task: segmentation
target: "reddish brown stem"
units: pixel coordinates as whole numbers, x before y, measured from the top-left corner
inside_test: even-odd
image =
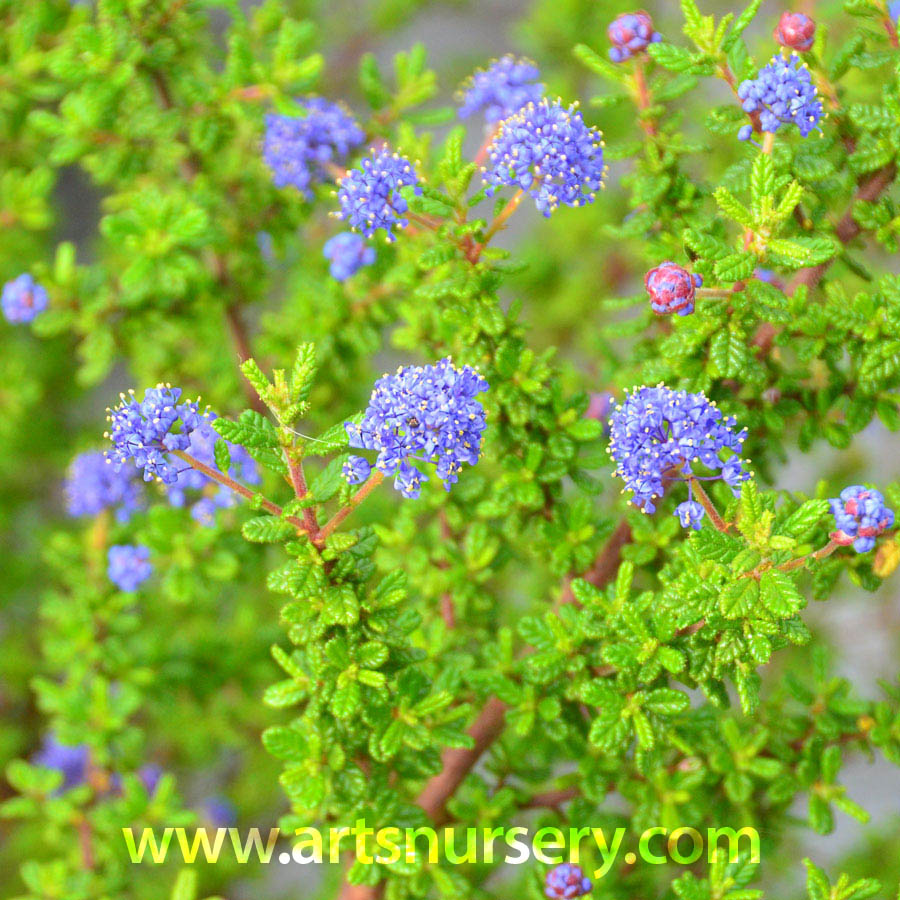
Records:
[[[446,804],[486,750],[503,732],[507,705],[497,698],[490,698],[468,732],[474,742],[473,748],[451,748],[444,751],[442,758],[442,770],[428,781],[416,801],[438,828],[450,820]]]
[[[95,859],[93,849],[91,825],[88,819],[84,815],[79,819],[77,827],[83,868],[90,870],[94,868],[95,864]]]
[[[580,795],[580,790],[574,786],[569,788],[552,790],[534,795],[523,804],[523,808],[547,808],[556,810],[563,804],[571,800]]]
[[[889,15],[883,19],[883,25],[887,33],[891,45],[896,49],[900,49],[900,39],[898,39],[898,33],[897,29]]]
[[[228,488],[248,501],[253,501],[256,497],[253,491],[226,475],[214,469],[181,450],[172,450],[172,454],[209,478]],[[280,518],[284,515],[281,507],[266,498],[262,498],[261,503],[262,508]],[[288,516],[284,519],[295,526],[300,532],[307,533],[307,528],[303,521],[293,516]]]
[[[481,166],[487,157],[488,151],[499,131],[499,126],[495,126],[487,136],[474,157],[473,161],[476,166]]]
[[[286,450],[285,455],[291,483],[297,498],[302,500],[307,496],[308,490],[301,460],[292,458],[290,452]],[[314,510],[306,507],[303,511],[303,520],[307,531],[314,541],[317,536],[318,526]]]
[[[635,57],[634,78],[634,86],[637,106],[642,113],[649,109],[651,102],[645,75],[643,60],[640,53]],[[657,132],[655,123],[652,119],[646,118],[642,115],[639,119],[640,125],[649,137],[655,137]]]
[[[366,498],[383,480],[384,476],[380,471],[376,470],[350,500],[347,505],[340,510],[321,528],[316,536],[316,543],[321,546],[325,541],[340,525]]]
[[[620,565],[622,548],[631,541],[632,534],[631,529],[626,520],[622,519],[605,543],[590,569],[583,573],[580,577],[592,584],[599,587],[609,583],[615,576]],[[569,578],[564,588],[561,603],[572,603],[575,599],[571,589],[571,578]]]
[[[441,615],[448,629],[454,629],[456,626],[456,619],[452,593],[446,592],[441,595],[440,604]]]
[[[698,500],[706,512],[715,528],[721,532],[725,533],[729,530],[729,526],[721,516],[700,482],[694,478],[690,478],[689,483]]]
[[[782,564],[777,567],[781,571],[791,571],[803,567],[808,561],[824,559],[830,555],[842,545],[831,539],[828,544],[818,550],[803,557],[798,558]]]
[[[252,356],[248,335],[238,307],[233,304],[225,307],[224,313],[229,332],[240,362],[242,363]],[[267,408],[250,383],[242,377],[241,380],[247,400],[253,410],[262,415],[266,415]],[[220,270],[219,277],[220,283],[225,284],[227,277],[223,270]]]

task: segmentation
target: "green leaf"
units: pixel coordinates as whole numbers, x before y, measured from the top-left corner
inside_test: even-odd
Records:
[[[714,191],[714,196],[718,205],[725,215],[729,217],[742,226],[747,229],[753,230],[757,224],[754,214],[748,209],[726,188],[720,186]]]
[[[170,896],[170,900],[195,900],[197,893],[199,875],[196,869],[186,868],[180,871],[177,877]]]
[[[284,541],[296,535],[296,529],[292,524],[283,520],[268,515],[253,518],[246,521],[242,527],[242,534],[246,540],[257,543],[276,543]]]
[[[775,188],[775,173],[774,162],[771,154],[759,152],[754,160],[751,170],[751,178],[750,182],[752,205],[754,210],[758,213],[765,201],[772,201]]]
[[[214,459],[216,468],[222,473],[227,475],[231,467],[231,461],[229,447],[225,440],[216,440],[214,446]]]
[[[656,713],[671,715],[686,711],[690,708],[690,700],[688,695],[678,690],[666,688],[657,688],[646,695],[643,705],[644,708]]]
[[[342,472],[342,467],[345,460],[343,455],[330,461],[322,472],[315,477],[309,486],[309,495],[319,504],[332,498],[340,489],[345,482]]]
[[[759,584],[753,577],[743,577],[729,584],[721,593],[719,599],[719,609],[724,616],[730,619],[751,617],[759,599]]]
[[[306,758],[308,751],[307,742],[301,733],[292,727],[280,726],[274,726],[262,731],[262,741],[268,752],[279,759],[297,761]]]
[[[787,618],[805,605],[804,599],[797,589],[789,575],[776,569],[772,569],[763,573],[760,578],[760,596],[763,603],[772,613],[780,618]]]
[[[658,42],[649,44],[646,51],[654,60],[665,68],[677,72],[682,72],[692,67],[695,61],[693,54],[687,49],[670,44]]]
[[[748,355],[744,337],[728,328],[717,333],[710,342],[709,355],[711,364],[710,373],[720,377],[739,377],[747,364]]]
[[[733,282],[745,280],[750,278],[758,264],[758,260],[755,254],[747,252],[732,252],[715,262],[714,271],[718,282]]]
[[[326,624],[351,626],[359,620],[359,603],[351,586],[345,584],[330,588],[326,593],[323,614],[323,619]]]
[[[584,44],[577,44],[573,49],[573,53],[577,59],[594,72],[616,83],[623,81],[623,75],[620,68],[615,66],[607,59],[603,57],[591,48]]]
[[[827,500],[809,500],[805,502],[787,518],[780,529],[781,532],[799,537],[817,525],[828,512],[830,507]]]

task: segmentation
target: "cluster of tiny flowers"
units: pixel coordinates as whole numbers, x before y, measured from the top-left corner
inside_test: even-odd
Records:
[[[142,545],[112,545],[108,551],[108,563],[107,574],[111,582],[124,592],[130,592],[134,591],[151,576],[153,570],[149,560],[149,549]]]
[[[839,497],[830,500],[831,510],[834,517],[837,530],[831,534],[831,539],[844,546],[852,545],[857,553],[866,553],[873,549],[876,537],[894,525],[894,511],[885,505],[884,497],[879,491],[859,485],[853,485],[842,490]]]
[[[117,519],[121,522],[127,521],[131,514],[140,508],[142,499],[141,487],[135,470],[117,467],[109,464],[105,453],[101,451],[80,453],[70,464],[64,488],[69,516],[96,515],[106,509],[114,509]]]
[[[486,122],[495,123],[510,116],[528,104],[538,102],[543,95],[544,85],[538,81],[540,74],[538,67],[530,61],[508,54],[494,62],[485,70],[479,70],[472,75],[460,96],[459,118],[465,118],[483,110]]]
[[[274,113],[266,116],[266,128],[263,146],[263,159],[272,171],[275,185],[281,187],[293,185],[307,197],[311,196],[311,184],[327,175],[325,165],[345,158],[351,150],[364,142],[365,134],[345,109],[322,98],[315,97],[297,101],[308,113],[304,116],[288,116]]]
[[[60,790],[66,790],[83,783],[87,780],[90,761],[90,755],[89,748],[85,745],[69,745],[61,743],[52,732],[44,737],[41,748],[31,756],[31,763],[58,771],[63,775],[63,782]]]
[[[623,479],[626,489],[633,492],[632,502],[647,513],[656,509],[654,501],[662,495],[666,480],[724,480],[737,495],[741,483],[749,478],[739,455],[746,436],[746,430],[736,431],[736,420],[726,416],[701,392],[675,391],[663,385],[653,387],[642,387],[629,394],[624,402],[616,407],[610,421],[610,441],[608,450],[616,466],[614,475]],[[676,512],[682,523],[697,527],[703,514],[702,508],[691,499],[688,506],[682,504]],[[717,474],[708,476],[697,475],[692,468],[698,463]],[[731,452],[725,462],[719,457],[723,449]]]
[[[144,470],[144,481],[157,478],[168,484],[176,482],[180,471],[169,457],[167,451],[189,449],[191,432],[202,424],[204,418],[198,411],[197,401],[180,402],[181,389],[159,384],[156,388],[147,389],[143,400],[139,402],[132,392],[128,395],[121,395],[123,401],[109,414],[110,428],[106,435],[115,445],[106,457],[118,466],[132,459],[136,467]]]
[[[191,506],[190,515],[203,526],[213,525],[217,509],[233,507],[236,502],[234,494],[228,489],[214,481],[197,469],[186,467],[179,470],[174,481],[167,483],[166,492],[169,501],[173,506],[183,507],[190,501],[194,491],[202,494]],[[214,431],[211,424],[216,417],[215,413],[207,412],[202,416],[199,424],[190,434],[186,452],[212,469],[219,471],[215,458],[215,447],[217,442],[226,440]],[[261,479],[256,463],[243,447],[224,441],[229,450],[231,465],[226,475],[250,484],[259,484]]]
[[[816,26],[814,20],[803,13],[786,11],[782,15],[773,33],[776,42],[785,47],[796,51],[805,52],[811,49],[814,41]]]
[[[353,232],[341,232],[328,240],[323,247],[323,256],[330,261],[329,271],[332,277],[338,281],[343,281],[355,274],[358,270],[375,262],[376,255],[374,249],[367,245],[363,237]]]
[[[382,376],[376,383],[363,419],[359,425],[348,421],[345,425],[351,447],[378,451],[375,467],[385,475],[395,475],[394,486],[406,497],[419,497],[421,483],[428,477],[411,463],[415,462],[435,464],[437,476],[448,490],[456,481],[464,463],[473,465],[478,461],[483,433],[486,423],[485,410],[476,395],[488,389],[488,384],[476,370],[468,366],[456,368],[448,358],[434,365],[402,367],[395,374]],[[344,473],[351,483],[359,483],[369,475],[369,462],[355,455],[345,464]]]
[[[694,313],[696,288],[702,286],[702,277],[697,274],[691,274],[683,267],[671,261],[666,261],[647,272],[645,276],[645,286],[650,299],[653,312],[659,314],[675,314],[685,316]]]
[[[803,137],[818,129],[818,123],[823,114],[823,107],[808,69],[795,53],[786,60],[780,56],[774,56],[769,64],[761,70],[756,78],[743,81],[738,88],[738,97],[743,101],[742,106],[747,113],[758,112],[762,131],[775,133],[783,124],[795,124]],[[738,133],[739,139],[749,139],[753,129],[749,126],[743,126]]]
[[[616,18],[608,27],[607,32],[608,37],[613,46],[609,51],[609,57],[615,63],[620,63],[630,58],[635,54],[644,51],[649,44],[661,41],[662,37],[659,33],[654,31],[653,23],[651,18],[644,10],[632,13],[625,13]]]
[[[417,194],[421,193],[416,173],[411,162],[385,147],[377,151],[373,149],[370,155],[362,160],[360,167],[351,170],[339,182],[338,197],[341,209],[337,215],[369,238],[379,229],[385,229],[388,241],[395,241],[394,228],[405,228],[409,221],[403,216],[408,210],[408,204],[400,192],[403,187],[412,186]]]
[[[562,863],[546,874],[544,893],[549,900],[571,900],[585,896],[592,890],[592,884],[578,865],[571,863]]]
[[[900,24],[900,0],[893,0],[888,5],[888,12],[891,19],[895,24]]]
[[[489,164],[482,173],[489,197],[502,185],[516,187],[528,192],[540,212],[547,217],[560,205],[581,206],[594,200],[596,191],[602,187],[605,171],[601,135],[597,129],[587,125],[574,105],[567,107],[559,100],[542,99],[539,103],[529,105],[502,122],[498,133],[488,149]]]
[[[30,274],[25,273],[6,283],[3,288],[0,300],[5,318],[12,324],[22,324],[31,322],[41,313],[46,310],[48,303],[48,296],[46,290],[32,278]]]

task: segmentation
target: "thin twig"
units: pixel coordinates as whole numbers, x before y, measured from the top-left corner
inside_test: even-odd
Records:
[[[366,498],[383,480],[384,476],[380,471],[375,470],[366,482],[350,499],[347,505],[341,508],[317,533],[315,540],[317,545],[322,545],[325,541],[340,525]]]
[[[195,458],[181,450],[174,450],[170,452],[204,475],[228,488],[248,501],[254,501],[257,496],[253,491],[226,475]],[[308,533],[305,523],[296,517],[292,516],[283,516],[283,508],[263,497],[260,502],[261,507],[273,515],[284,519],[292,524],[302,533]]]

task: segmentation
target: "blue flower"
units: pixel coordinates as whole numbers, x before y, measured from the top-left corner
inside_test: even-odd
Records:
[[[479,459],[483,432],[486,424],[485,410],[476,395],[488,389],[487,383],[476,370],[468,366],[456,368],[448,358],[434,365],[399,368],[396,374],[384,376],[376,382],[362,422],[358,425],[351,422],[345,423],[351,447],[379,451],[375,465],[384,475],[395,475],[394,486],[406,497],[418,497],[420,485],[428,477],[411,462],[435,464],[437,476],[448,490],[457,480],[463,464],[474,465]]]
[[[140,482],[136,479],[136,470],[120,468],[110,463],[103,451],[84,452],[75,457],[69,468],[64,488],[67,502],[67,510],[70,516],[96,515],[108,508],[115,510],[116,518],[121,522],[127,521],[131,514],[141,507],[142,500]]]
[[[562,863],[546,874],[544,894],[550,900],[573,900],[591,892],[592,884],[578,865],[571,863]]]
[[[237,822],[237,809],[231,801],[221,796],[213,796],[204,799],[200,805],[201,818],[212,826],[218,828],[233,827]]]
[[[543,95],[544,85],[538,81],[540,72],[536,65],[528,60],[515,58],[510,53],[495,61],[485,70],[477,70],[465,85],[460,97],[459,118],[466,118],[484,109],[485,122],[494,123],[510,116],[528,104],[538,102]]]
[[[311,187],[314,182],[324,180],[328,174],[327,165],[345,159],[351,150],[364,142],[366,136],[349,113],[339,105],[318,97],[313,97],[296,101],[306,112],[306,116],[289,116],[273,113],[266,116],[266,129],[263,146],[263,159],[272,171],[275,185],[281,187],[292,185],[307,197],[311,197]]]
[[[665,261],[647,272],[645,276],[645,286],[651,300],[651,309],[658,314],[669,314],[676,313],[682,317],[694,312],[696,288],[702,285],[702,276],[688,272],[685,268],[671,261]]]
[[[159,783],[163,775],[163,770],[158,764],[152,763],[148,763],[141,767],[136,773],[138,778],[143,785],[148,795],[152,797],[155,793]]]
[[[407,202],[400,192],[403,187],[413,187],[416,194],[421,194],[416,172],[411,162],[385,147],[378,151],[373,149],[370,155],[362,160],[360,167],[350,170],[339,182],[338,198],[341,208],[337,215],[369,238],[379,229],[385,229],[388,241],[395,240],[394,228],[405,228],[409,221],[403,216],[408,210]]]
[[[32,321],[48,307],[48,296],[45,288],[36,282],[30,274],[25,273],[8,282],[4,285],[0,299],[4,315],[11,324],[24,324]]]
[[[181,390],[161,383],[155,388],[147,389],[143,400],[139,402],[131,391],[129,395],[121,395],[121,403],[109,413],[110,430],[105,434],[115,445],[106,457],[118,466],[132,459],[136,467],[144,470],[144,481],[157,478],[170,485],[178,479],[179,469],[171,460],[167,452],[176,449],[184,451],[190,446],[190,435],[203,421],[196,401],[180,402]]]
[[[818,124],[823,114],[823,107],[808,69],[796,54],[792,54],[787,61],[780,56],[774,56],[769,64],[761,70],[756,78],[743,81],[738,88],[738,96],[743,102],[742,107],[747,113],[759,112],[761,131],[775,132],[784,124],[794,123],[804,138],[814,130],[820,130]],[[746,133],[746,125],[739,131],[739,139]]]
[[[894,512],[885,505],[884,496],[877,490],[860,485],[853,485],[842,490],[838,498],[829,500],[837,531],[831,534],[831,539],[842,545],[852,545],[857,553],[869,552],[875,545],[875,538],[894,525]]]
[[[210,526],[214,524],[216,510],[231,507],[237,502],[233,493],[198,470],[182,464],[176,470],[175,479],[166,483],[167,498],[173,506],[182,507],[197,495],[202,494],[191,507],[191,516],[200,524]],[[183,448],[189,455],[216,471],[220,471],[215,460],[215,449],[218,442],[224,440],[229,452],[230,464],[228,472],[222,473],[245,483],[260,484],[261,478],[255,461],[243,447],[226,441],[212,427],[212,423],[217,417],[215,413],[206,412],[200,418],[196,426],[190,433],[187,446]]]
[[[560,205],[581,206],[594,200],[596,191],[603,187],[604,170],[602,134],[595,128],[587,126],[574,105],[567,107],[560,101],[543,100],[530,104],[502,122],[498,132],[488,150],[489,163],[484,170],[483,177],[489,197],[501,186],[512,186],[528,192],[543,215],[549,217]]]
[[[121,591],[130,592],[137,590],[139,586],[151,576],[153,569],[149,561],[149,549],[142,545],[112,545],[108,551],[108,565],[107,574],[109,578]]]
[[[747,431],[736,431],[736,420],[725,416],[704,394],[673,390],[663,385],[655,387],[641,387],[630,393],[622,404],[616,407],[610,421],[611,438],[608,450],[616,465],[614,475],[623,479],[626,490],[633,491],[632,502],[647,513],[655,510],[655,500],[662,496],[665,482],[680,480],[723,480],[738,494],[741,483],[750,477],[739,456]],[[697,475],[693,468],[698,464],[716,473],[708,476]],[[726,461],[721,458],[722,450],[729,452]]]
[[[888,5],[888,12],[891,19],[895,24],[900,23],[900,0],[892,0]]]
[[[675,514],[678,517],[682,527],[700,530],[702,520],[705,514],[705,511],[701,504],[692,500],[688,500],[683,502],[676,507]]]
[[[87,745],[69,745],[59,742],[53,733],[49,733],[44,737],[41,748],[30,758],[33,764],[56,770],[62,773],[64,781],[60,790],[65,790],[84,783],[88,776],[90,761],[90,753]]]
[[[639,11],[632,13],[625,13],[619,16],[608,26],[607,34],[612,46],[609,52],[610,59],[615,63],[620,63],[630,58],[636,53],[644,51],[649,44],[661,41],[661,35],[654,30],[652,19],[645,11]]]
[[[367,480],[371,472],[371,464],[363,457],[356,455],[351,455],[343,465],[342,472],[348,483],[353,485],[362,483]]]
[[[363,267],[374,263],[376,257],[375,250],[367,244],[361,235],[351,232],[342,232],[329,239],[323,247],[323,256],[330,261],[329,271],[332,277],[341,282],[349,278]]]

